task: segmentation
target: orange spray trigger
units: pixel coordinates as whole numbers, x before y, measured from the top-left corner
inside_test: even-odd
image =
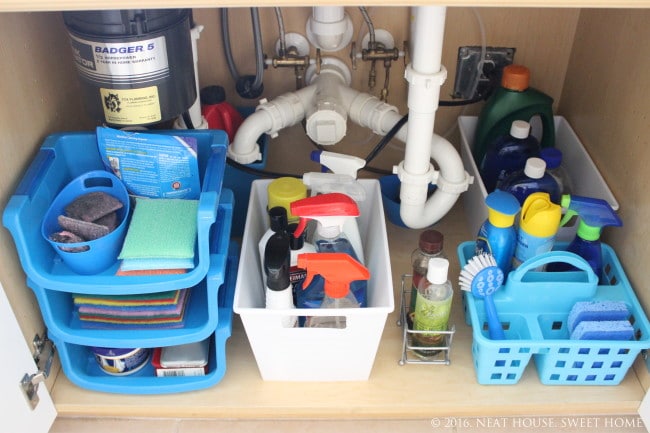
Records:
[[[349,291],[349,286],[352,281],[363,280],[368,280],[370,276],[369,270],[351,256],[345,253],[306,253],[298,255],[297,266],[301,268],[306,269],[307,275],[303,282],[303,290],[312,282],[314,275],[319,274],[324,280],[324,288],[325,294],[333,298],[343,298]]]

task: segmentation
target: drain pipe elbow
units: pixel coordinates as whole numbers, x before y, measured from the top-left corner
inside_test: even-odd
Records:
[[[261,159],[261,154],[257,141],[261,135],[268,134],[273,138],[277,137],[280,130],[300,122],[305,116],[305,108],[310,102],[314,93],[314,86],[309,86],[297,91],[281,95],[272,101],[262,100],[254,113],[247,117],[237,131],[232,143],[228,148],[228,157],[241,164],[249,164]]]

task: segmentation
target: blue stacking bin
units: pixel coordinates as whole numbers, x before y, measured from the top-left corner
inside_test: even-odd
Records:
[[[80,275],[70,270],[41,234],[40,229],[44,215],[57,194],[72,180],[86,172],[104,169],[94,132],[76,132],[55,134],[48,136],[29,167],[15,192],[11,197],[3,213],[3,223],[12,234],[22,266],[32,284],[48,289],[80,293],[106,294],[149,293],[195,286],[204,278],[210,265],[209,241],[211,228],[216,223],[225,168],[228,139],[225,131],[215,130],[182,130],[183,135],[196,138],[198,145],[198,161],[202,187],[197,218],[198,239],[196,243],[195,266],[190,272],[178,275],[134,276],[115,276],[119,262],[100,273],[92,275]],[[180,131],[155,131],[160,134],[177,135]],[[231,234],[224,231],[224,235],[227,240]]]
[[[212,304],[208,307],[217,310],[218,322],[212,333],[207,335],[211,338],[208,365],[208,371],[205,376],[179,376],[157,377],[150,361],[139,371],[123,376],[115,376],[105,373],[96,361],[90,347],[61,340],[55,337],[51,338],[61,359],[63,371],[71,382],[80,387],[95,391],[123,394],[163,394],[184,392],[208,388],[220,382],[226,372],[226,342],[231,335],[232,329],[233,301],[238,266],[239,246],[233,242],[230,246],[225,273],[225,281],[218,290],[217,305]],[[131,343],[147,342],[136,347],[159,347],[185,343],[191,340],[176,342],[172,339],[167,340],[161,336],[160,338],[135,341]],[[104,340],[99,339],[91,340],[109,346],[115,342],[107,336]],[[131,333],[141,334],[141,330]]]

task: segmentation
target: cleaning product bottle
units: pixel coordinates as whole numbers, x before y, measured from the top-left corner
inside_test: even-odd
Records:
[[[501,85],[489,97],[479,115],[476,128],[472,150],[477,166],[479,166],[485,154],[487,147],[495,138],[508,132],[514,120],[525,120],[531,123],[531,118],[539,116],[542,126],[541,147],[553,147],[555,142],[555,128],[552,110],[553,99],[544,93],[529,86],[530,72],[527,67],[520,65],[508,65],[503,70]]]
[[[452,303],[453,291],[451,283],[448,279],[449,260],[439,257],[429,259],[426,278],[420,280],[417,290],[417,296],[412,329],[416,331],[446,331]],[[420,347],[426,347],[445,346],[444,334],[438,333],[418,333],[413,333],[412,339],[413,346]],[[426,361],[440,352],[438,350],[415,349],[415,354]]]
[[[290,243],[290,266],[289,277],[292,287],[294,302],[297,306],[297,298],[296,291],[306,276],[306,271],[304,268],[300,268],[297,263],[298,255],[304,253],[313,253],[317,251],[312,244],[305,241],[304,231],[300,236],[293,236],[298,226],[297,222],[288,225],[287,231],[289,235]]]
[[[421,280],[426,278],[429,261],[429,259],[436,257],[446,258],[443,248],[444,237],[442,233],[433,229],[429,229],[420,233],[418,243],[418,247],[411,253],[412,275],[412,284],[410,304],[407,316],[407,321],[413,321],[411,316],[415,309],[415,305],[417,296],[417,288]]]
[[[575,253],[586,260],[602,283],[604,279],[602,269],[602,250],[600,238],[603,227],[610,226],[622,227],[622,222],[607,201],[601,199],[572,195],[563,195],[561,206],[567,210],[561,222],[562,226],[576,214],[580,217],[576,235],[566,250]],[[573,266],[563,263],[551,263],[546,267],[550,271],[563,271],[572,270]]]
[[[307,273],[304,283],[303,289],[308,287],[316,274],[320,275],[324,281],[324,296],[319,308],[324,309],[355,308],[360,308],[359,300],[350,292],[350,285],[352,281],[367,281],[370,276],[369,270],[347,253],[303,253],[298,256],[298,266],[305,269]],[[346,328],[346,317],[341,315],[335,316],[327,316],[315,315],[306,318],[305,327],[334,328]]]
[[[559,227],[562,211],[560,205],[551,202],[549,194],[544,192],[536,192],[527,197],[521,209],[519,227],[517,234],[517,239],[513,262],[513,268],[516,268],[527,260],[540,254],[550,251],[554,245],[557,232]],[[537,269],[535,270],[541,271],[544,269]]]
[[[550,174],[546,173],[546,164],[542,158],[532,157],[527,160],[524,169],[513,172],[497,185],[498,188],[511,193],[515,196],[521,205],[529,195],[535,192],[548,192],[553,203],[560,204],[560,193],[559,186],[556,181]]]
[[[307,197],[307,187],[300,179],[292,177],[279,177],[270,182],[267,187],[268,209],[272,209],[273,207],[280,206],[286,209],[287,219],[289,223],[298,222],[298,217],[292,214],[290,210],[290,203],[294,201]]]
[[[284,233],[276,232],[268,239],[264,253],[264,257],[263,261],[266,278],[265,289],[266,309],[290,309],[295,308],[289,272],[290,252],[289,237]],[[297,316],[283,316],[281,320],[283,327],[294,327],[297,322]]]
[[[552,147],[541,149],[539,157],[543,159],[546,163],[546,172],[554,178],[558,184],[559,188],[561,194],[571,194],[573,190],[573,186],[572,181],[563,163],[563,155],[560,149]]]
[[[514,120],[508,133],[497,137],[493,142],[488,145],[485,155],[481,163],[480,172],[484,185],[488,193],[493,191],[498,183],[500,181],[507,177],[510,173],[523,169],[528,158],[540,155],[540,145],[538,140],[534,136],[530,135],[530,124],[522,120]]]
[[[225,91],[222,86],[215,85],[206,87],[200,90],[201,111],[207,122],[209,129],[217,129],[225,131],[228,136],[229,142],[233,142],[234,137],[239,127],[243,122],[243,117],[233,106],[226,101]]]
[[[265,256],[265,250],[268,240],[277,233],[288,238],[287,227],[288,226],[286,210],[283,207],[277,206],[270,209],[268,213],[269,214],[270,226],[259,240],[258,244],[260,261],[263,266],[263,260]],[[263,268],[262,270],[263,280],[265,281],[266,276]]]
[[[520,211],[520,205],[518,201],[512,194],[501,190],[497,190],[487,195],[485,200],[488,210],[488,218],[482,225],[479,230],[476,241],[475,250],[476,255],[487,253],[492,254],[496,261],[497,265],[503,272],[506,277],[511,268],[514,252],[516,245],[516,230],[514,226],[515,215]]]

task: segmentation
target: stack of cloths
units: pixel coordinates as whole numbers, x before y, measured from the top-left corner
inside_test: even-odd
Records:
[[[75,309],[83,327],[99,329],[123,328],[181,328],[184,324],[184,315],[190,292],[189,289],[175,290],[148,294],[128,295],[91,295],[73,294],[73,301]]]
[[[66,243],[75,243],[95,240],[112,232],[119,224],[116,211],[123,207],[122,202],[109,194],[100,191],[83,194],[75,199],[64,208],[64,214],[56,218],[62,230],[50,235],[50,239],[55,242]],[[63,251],[76,252],[87,251],[90,247],[85,246],[65,249]]]
[[[118,258],[122,260],[118,274],[139,271],[192,269],[195,265],[194,261],[197,225],[198,200],[136,198],[135,208],[128,229],[121,252]]]

